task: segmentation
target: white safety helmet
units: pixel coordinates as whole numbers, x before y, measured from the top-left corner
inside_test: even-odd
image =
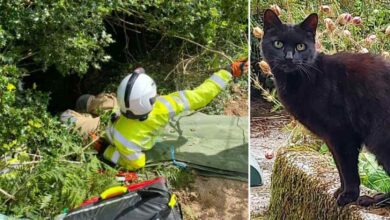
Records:
[[[117,90],[117,98],[121,113],[128,118],[132,119],[136,119],[145,120],[153,108],[157,94],[157,90],[156,85],[153,79],[146,74],[144,68],[138,68],[132,73],[125,77],[121,82]]]

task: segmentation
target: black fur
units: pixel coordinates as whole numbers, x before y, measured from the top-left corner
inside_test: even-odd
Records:
[[[295,25],[282,24],[277,15],[270,10],[266,10],[264,17],[264,27],[265,33],[262,43],[263,56],[270,65],[275,78],[280,99],[288,111],[310,130],[321,138],[327,143],[334,158],[340,175],[341,186],[335,194],[338,205],[344,205],[356,201],[360,193],[360,179],[358,173],[358,155],[363,144],[372,152],[389,175],[390,173],[390,62],[381,57],[368,54],[339,53],[334,55],[317,54],[315,50],[315,35],[318,19],[317,14],[311,14],[303,23]],[[369,197],[359,197],[358,203],[362,205],[369,205],[376,201]],[[305,43],[306,49],[300,52],[296,48],[298,43]],[[274,46],[274,41],[282,41],[284,46],[279,49]],[[288,51],[293,53],[292,59],[286,59]]]

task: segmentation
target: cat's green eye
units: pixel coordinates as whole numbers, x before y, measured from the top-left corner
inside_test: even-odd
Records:
[[[296,45],[296,49],[299,51],[302,51],[306,49],[306,45],[302,43],[300,43]]]
[[[283,47],[283,43],[280,41],[274,41],[274,47],[279,49]]]

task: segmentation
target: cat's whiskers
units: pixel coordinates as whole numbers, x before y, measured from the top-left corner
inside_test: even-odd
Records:
[[[307,80],[311,81],[311,77],[310,74],[306,68],[302,65],[297,64],[296,66],[298,69],[298,71],[304,73],[304,75],[309,79]]]
[[[318,69],[318,68],[313,65],[311,65],[311,64],[306,62],[302,62],[302,65],[306,65],[305,66],[313,69],[319,72],[323,72],[322,71]]]

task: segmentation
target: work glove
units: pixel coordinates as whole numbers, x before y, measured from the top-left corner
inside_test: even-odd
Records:
[[[96,133],[92,132],[90,132],[88,136],[90,137],[90,138],[94,143],[92,145],[94,149],[99,153],[97,154],[102,154],[105,150],[109,144],[102,138],[97,135]]]
[[[248,59],[246,58],[242,58],[233,62],[232,64],[228,65],[227,69],[233,76],[237,78],[238,77],[242,76],[244,72],[246,72],[248,68]]]

